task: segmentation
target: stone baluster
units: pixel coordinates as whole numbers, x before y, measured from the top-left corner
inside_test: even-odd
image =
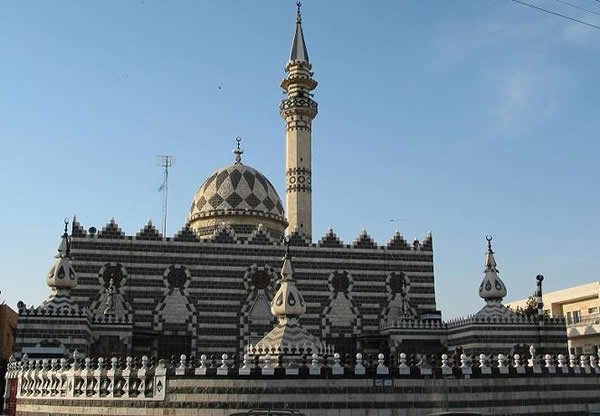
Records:
[[[363,364],[363,356],[361,353],[357,353],[356,356],[356,361],[354,369],[354,374],[357,375],[365,375],[366,373],[366,369],[364,365]]]
[[[217,369],[217,375],[223,376],[227,376],[229,371],[228,356],[228,355],[224,353],[221,357],[221,364]]]
[[[200,357],[200,364],[196,369],[195,367],[194,374],[197,375],[206,375],[207,369],[207,356],[203,353]]]
[[[483,353],[479,355],[479,360],[480,364],[479,367],[482,375],[491,375],[492,373],[491,368],[489,364],[489,360],[488,356]]]
[[[99,398],[104,397],[106,393],[104,389],[105,387],[105,382],[104,380],[106,376],[104,366],[104,358],[100,357],[97,360],[97,369],[93,372],[94,382],[94,397]]]
[[[532,367],[534,375],[535,374],[541,374],[541,368],[539,363],[539,359],[537,355],[536,350],[534,345],[531,345],[529,349],[530,354],[530,358],[528,360],[528,367]]]
[[[186,375],[185,374],[185,373],[187,365],[187,358],[185,354],[181,354],[180,356],[180,360],[179,365],[175,370],[175,374],[178,376]]]
[[[127,356],[125,362],[125,369],[122,370],[121,374],[123,383],[121,388],[122,392],[121,397],[124,398],[130,398],[131,379],[131,375],[133,359],[131,356]]]
[[[34,396],[38,396],[40,393],[38,386],[39,382],[38,381],[38,371],[39,373],[38,364],[39,360],[31,360],[31,370],[29,373],[29,378],[31,381],[31,395]]]
[[[72,384],[68,385],[67,393],[67,397],[77,397],[81,396],[83,381],[81,377],[81,368],[80,355],[78,350],[74,350],[73,355],[73,363],[72,367],[68,373],[68,377],[73,380]]]
[[[309,374],[312,375],[321,375],[321,365],[319,361],[319,357],[317,353],[313,353],[311,357],[311,364],[309,368]]]
[[[549,374],[555,374],[556,372],[556,367],[554,364],[552,356],[550,354],[546,354],[544,355],[545,367]]]
[[[261,374],[264,375],[274,375],[274,369],[271,362],[272,360],[272,356],[268,353],[264,356],[263,361],[263,365],[261,369]]]
[[[453,375],[453,369],[449,364],[449,358],[447,354],[442,354],[441,357],[441,365],[442,375],[446,376],[450,376]]]
[[[19,397],[27,395],[28,381],[28,369],[27,356],[25,353],[19,364],[20,369],[21,369],[19,377],[19,389],[17,393]],[[5,397],[9,397],[6,394]]]
[[[344,366],[341,365],[340,362],[341,361],[339,353],[334,353],[333,357],[334,361],[334,363],[332,367],[332,375],[337,376],[345,375],[344,374]]]
[[[37,396],[39,392],[38,392],[37,388],[38,382],[37,376],[38,370],[38,360],[31,360],[31,362],[29,365],[30,369],[29,374],[29,379],[31,383],[30,389],[31,391],[31,396]]]
[[[594,373],[600,373],[600,369],[598,366],[597,357],[593,355],[591,355],[590,354],[589,359],[591,370]]]
[[[523,366],[521,362],[521,358],[519,354],[514,354],[513,359],[514,357],[514,367],[517,374],[526,374],[526,370]]]
[[[34,389],[35,396],[42,396],[44,393],[44,388],[43,390],[45,378],[44,373],[46,371],[44,362],[45,360],[39,359],[34,362],[36,362],[34,374],[35,380],[35,391]]]
[[[88,356],[84,360],[84,368],[81,373],[81,376],[83,381],[82,390],[83,390],[82,394],[87,397],[92,396],[94,390],[93,379],[92,375],[93,371],[91,368],[92,364],[91,365],[91,360]]]
[[[154,362],[156,361],[155,357],[151,357],[145,379],[145,388],[143,393],[145,397],[149,398],[153,397],[155,389],[155,378],[154,376],[157,368],[163,368],[166,372],[167,364],[167,360],[158,360],[158,365]]]
[[[29,363],[29,372],[28,370],[29,386],[28,395],[30,396],[34,396],[38,393],[36,393],[37,377],[37,360],[31,360]]]
[[[588,362],[587,358],[585,355],[581,355],[580,358],[580,366],[582,369],[586,374],[590,374],[591,373],[591,369]]]
[[[145,354],[141,360],[141,367],[138,371],[137,376],[138,379],[136,396],[140,397],[145,398],[147,373],[149,369],[148,364],[149,366],[149,359]]]
[[[407,364],[407,357],[405,353],[401,353],[399,357],[399,364],[398,368],[400,376],[401,375],[410,375],[410,368]]]
[[[106,389],[106,393],[108,397],[118,397],[119,395],[117,383],[118,383],[118,371],[117,367],[118,363],[118,359],[115,357],[111,357],[111,367],[106,373],[107,378]]]
[[[42,360],[42,369],[41,373],[42,377],[42,384],[41,388],[42,396],[49,396],[51,392],[51,381],[53,376],[55,376],[55,371],[52,367],[51,360]]]
[[[29,377],[30,379],[30,395],[33,396],[37,396],[38,394],[37,388],[38,382],[37,375],[39,370],[38,369],[38,360],[31,360],[30,365]]]
[[[567,365],[567,361],[566,357],[562,354],[558,354],[558,366],[563,374],[568,374],[569,370],[569,366]]]
[[[45,375],[44,378],[43,395],[55,396],[59,394],[60,382],[60,374],[58,370],[58,360],[54,358],[48,361],[49,360],[43,360],[44,371]]]
[[[376,370],[376,374],[379,375],[389,375],[389,369],[385,364],[385,356],[383,353],[379,353],[377,357],[378,358],[378,362]]]
[[[18,397],[20,397],[27,394],[27,387],[28,381],[27,377],[28,365],[28,358],[27,354],[23,354],[21,360],[18,364],[20,370],[19,381],[18,386],[19,384],[19,389],[17,393]],[[6,394],[5,397],[9,397]],[[8,382],[7,387],[8,389]]]
[[[31,385],[31,360],[26,360],[24,364],[23,363],[24,372],[22,376],[21,376],[23,381],[24,379],[23,386],[21,392],[22,395],[29,396],[32,394]]]
[[[497,357],[497,367],[500,374],[508,374],[509,372],[509,368],[507,364],[507,360],[505,355],[501,353],[499,353]]]
[[[238,371],[239,375],[250,375],[251,373],[252,359],[251,361],[250,355],[247,351],[243,356],[243,363],[242,367],[240,367]]]
[[[572,368],[572,369],[575,374],[579,374],[581,371],[581,369],[577,363],[577,358],[574,354],[570,354],[569,357],[569,367]]]
[[[80,384],[79,371],[76,367],[76,362],[74,361],[72,365],[68,365],[68,360],[66,365],[68,366],[67,370],[63,373],[66,380],[65,387],[65,396],[68,398],[72,398],[75,396],[78,386],[76,385]],[[75,376],[77,372],[77,377]]]
[[[62,398],[67,396],[67,391],[69,388],[69,382],[72,387],[73,380],[69,378],[69,373],[70,367],[68,362],[66,358],[61,358],[60,361],[59,380],[60,378],[59,390],[59,394]]]

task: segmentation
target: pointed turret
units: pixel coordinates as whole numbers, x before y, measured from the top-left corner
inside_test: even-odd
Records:
[[[56,260],[50,270],[47,277],[47,283],[53,290],[60,291],[64,289],[70,289],[76,286],[78,281],[77,275],[73,269],[71,262],[71,240],[68,234],[67,229],[69,223],[68,219],[65,219],[64,232],[58,249],[58,253],[56,256]]]
[[[305,313],[306,309],[304,301],[295,284],[293,267],[290,254],[289,245],[287,243],[281,273],[280,288],[273,298],[271,309],[272,314],[278,318],[280,323],[286,321],[291,318],[297,318]]]
[[[488,250],[485,257],[485,275],[479,289],[479,294],[488,304],[493,303],[500,303],[507,293],[506,287],[498,275],[497,265],[491,243],[492,239],[491,235],[486,237],[488,244]]]
[[[313,100],[311,91],[317,87],[317,81],[313,79],[312,66],[309,62],[308,54],[304,38],[300,9],[301,5],[298,1],[296,28],[289,60],[285,68],[286,76],[280,85],[288,96],[280,104],[280,114],[286,124],[286,210],[288,221],[287,235],[297,232],[312,240],[312,201],[311,136],[312,122],[318,112],[317,103]]]

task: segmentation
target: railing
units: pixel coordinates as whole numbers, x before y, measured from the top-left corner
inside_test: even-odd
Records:
[[[417,357],[401,353],[396,360],[383,354],[364,356],[360,352],[353,357],[338,354],[328,355],[311,354],[291,360],[284,355],[258,354],[245,354],[241,363],[225,354],[219,359],[202,355],[199,360],[190,360],[183,354],[179,360],[161,360],[157,363],[145,356],[138,360],[128,356],[124,362],[113,356],[107,369],[103,358],[80,360],[75,352],[74,360],[60,359],[45,359],[31,360],[24,357],[20,362],[10,359],[6,379],[18,379],[17,399],[78,399],[93,400],[112,399],[156,401],[165,399],[166,380],[179,377],[257,377],[367,377],[380,378],[403,377],[466,378],[505,375],[523,376],[549,374],[600,374],[598,357],[591,355],[538,355],[532,345],[526,358],[516,354],[512,356],[501,354],[492,357],[485,354],[477,356],[468,356],[464,353],[453,358],[444,353],[439,357]]]
[[[16,398],[21,399],[33,398],[38,399],[80,399],[93,400],[114,399],[151,401],[156,400],[164,400],[165,396],[167,367],[162,363],[154,367],[148,358],[144,357],[141,362],[134,365],[132,357],[128,357],[124,369],[117,358],[112,358],[109,370],[104,367],[104,358],[99,358],[93,361],[89,357],[82,361],[76,359],[71,362],[64,359],[23,360],[19,362],[14,361],[9,364],[6,379],[18,379],[18,384]]]
[[[595,313],[593,314],[583,315],[583,316],[577,319],[568,319],[567,317],[567,326],[570,327],[589,325],[600,324],[600,313]]]

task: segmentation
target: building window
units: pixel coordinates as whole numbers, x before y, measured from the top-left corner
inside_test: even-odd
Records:
[[[593,307],[588,309],[588,314],[594,314],[598,313],[598,307]]]
[[[579,310],[575,311],[573,311],[573,323],[576,324],[580,322],[581,320],[581,311]]]
[[[572,312],[571,313],[570,311],[566,313],[567,323],[569,325],[573,323],[573,319]]]

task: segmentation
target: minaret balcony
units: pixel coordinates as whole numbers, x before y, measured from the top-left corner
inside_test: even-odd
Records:
[[[303,87],[311,91],[317,87],[318,83],[317,81],[310,77],[310,73],[295,73],[291,74],[281,82],[281,86],[284,90],[289,91],[290,87],[293,86]]]
[[[290,116],[298,114],[305,114],[313,118],[317,115],[318,111],[318,106],[317,102],[313,100],[309,97],[290,97],[281,101],[280,108],[280,114],[284,117]]]

